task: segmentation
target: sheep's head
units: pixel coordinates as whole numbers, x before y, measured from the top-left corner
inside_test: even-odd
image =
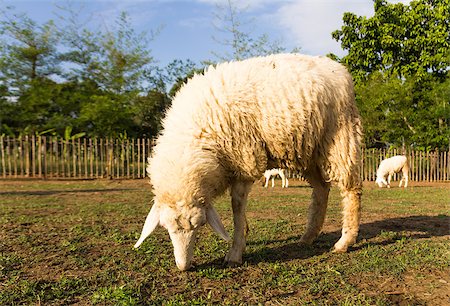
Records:
[[[207,223],[225,240],[230,240],[229,236],[226,231],[216,211],[213,206],[203,207],[180,205],[171,206],[167,205],[161,205],[155,201],[145,222],[140,238],[134,247],[136,248],[151,234],[158,224],[162,226],[168,230],[174,249],[175,260],[178,268],[183,271],[190,268],[193,255],[193,251],[197,233],[200,227]]]
[[[386,180],[382,177],[377,177],[375,183],[381,188],[388,185]]]

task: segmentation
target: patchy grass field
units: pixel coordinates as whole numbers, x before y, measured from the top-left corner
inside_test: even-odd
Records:
[[[303,305],[449,305],[450,279],[449,224],[450,184],[411,183],[411,189],[376,189],[374,184],[367,184],[364,189],[362,223],[358,242],[345,254],[334,254],[329,251],[340,235],[340,221],[339,194],[337,188],[332,189],[324,232],[312,246],[306,247],[297,244],[304,228],[311,189],[303,183],[291,180],[292,189],[280,189],[279,184],[273,189],[265,189],[256,184],[250,196],[248,211],[250,231],[243,266],[235,268],[223,268],[222,261],[229,246],[207,227],[202,230],[194,255],[195,269],[181,274],[176,268],[168,235],[161,227],[137,250],[133,249],[150,206],[151,196],[147,180],[125,181],[78,181],[2,180],[0,184],[0,305],[209,305]],[[216,206],[228,230],[233,231],[229,198],[224,196],[217,201]]]

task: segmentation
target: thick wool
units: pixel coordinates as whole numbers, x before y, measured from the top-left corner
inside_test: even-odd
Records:
[[[355,241],[358,232],[361,188],[359,171],[360,165],[360,145],[362,134],[361,122],[355,103],[351,76],[342,65],[325,57],[315,57],[296,54],[283,54],[221,64],[210,68],[201,75],[195,75],[177,94],[163,122],[164,130],[158,139],[150,160],[149,172],[156,204],[173,209],[178,228],[189,230],[195,227],[189,219],[190,211],[211,206],[213,199],[224,193],[227,188],[231,188],[235,230],[233,247],[225,259],[230,262],[240,262],[245,244],[245,203],[251,184],[262,176],[266,169],[281,168],[301,170],[314,189],[309,214],[309,224],[301,241],[309,244],[319,233],[323,223],[331,181],[335,181],[341,189],[344,208],[343,237],[335,246],[336,251],[346,251],[348,246]]]

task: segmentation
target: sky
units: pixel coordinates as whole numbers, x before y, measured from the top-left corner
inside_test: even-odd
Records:
[[[0,0],[0,7],[13,6],[16,12],[26,13],[32,19],[42,23],[51,19],[56,20],[56,5],[72,3],[73,7],[78,8],[85,19],[87,27],[111,27],[121,11],[126,11],[129,15],[134,29],[138,32],[160,32],[148,43],[154,57],[162,66],[176,59],[189,59],[198,63],[205,60],[217,60],[213,53],[224,54],[224,46],[218,42],[226,39],[225,33],[219,31],[220,21],[213,16],[219,11],[217,5],[228,0],[62,0]],[[245,24],[244,30],[254,37],[266,34],[273,40],[278,41],[288,51],[299,46],[301,53],[313,55],[325,55],[331,52],[341,57],[346,53],[340,48],[340,44],[332,39],[331,32],[342,27],[342,17],[344,12],[351,12],[369,17],[373,15],[373,0],[233,0],[243,13],[239,17]],[[388,0],[391,2],[410,2],[408,1]]]

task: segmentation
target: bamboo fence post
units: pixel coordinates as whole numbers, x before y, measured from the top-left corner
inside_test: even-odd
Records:
[[[41,178],[42,176],[42,156],[41,158],[42,151],[41,136],[37,136],[37,157],[38,173],[38,177]]]
[[[2,164],[2,174],[3,178],[6,178],[6,171],[5,154],[6,154],[4,146],[4,136],[2,135],[0,135],[0,148],[2,156],[1,160]]]
[[[50,140],[51,146],[50,150],[51,154],[51,163],[50,167],[51,171],[51,178],[55,178],[53,177],[57,176],[57,160],[55,142],[55,138],[54,136],[50,136]]]
[[[116,139],[115,142],[115,164],[116,172],[115,174],[116,178],[120,178],[120,173],[121,173],[120,169],[121,163],[121,144],[120,146],[121,141],[120,139]]]
[[[62,145],[61,146],[61,177],[65,178],[66,167],[65,163],[66,157],[65,142],[63,138],[62,138],[58,140],[58,144]]]
[[[122,178],[126,178],[126,160],[125,143],[126,139],[121,139],[121,172],[121,176]]]
[[[23,148],[24,144],[23,145],[24,139],[24,137],[20,137],[19,140],[18,150],[19,166],[20,176],[23,177],[24,177],[24,157],[23,159],[24,152]]]
[[[137,174],[137,178],[141,177],[140,176],[140,154],[141,156],[140,151],[140,140],[138,137],[137,142],[138,155],[137,162],[137,167],[138,165]]]
[[[28,177],[30,176],[30,166],[29,149],[29,137],[27,134],[25,137],[25,176]]]
[[[90,171],[89,176],[91,178],[93,178],[93,160],[94,162],[93,147],[92,138],[89,138],[89,167]]]
[[[122,150],[121,152],[122,147],[121,144],[122,140],[120,139],[116,139],[116,170],[117,168],[116,178],[120,178],[120,174],[122,173],[120,167],[122,163]]]
[[[13,159],[14,171],[14,175],[16,179],[17,177],[17,159],[16,154],[17,156],[17,149],[16,140],[17,139],[13,138],[13,152],[12,150],[13,154],[12,153]]]
[[[444,166],[443,164],[444,172],[444,180],[450,180],[450,173],[449,168],[450,164],[448,160],[448,153],[450,152],[444,151]]]
[[[131,159],[131,163],[133,168],[132,169],[132,177],[134,180],[135,176],[135,146],[134,139],[133,137],[131,146],[132,148]]]
[[[101,169],[100,174],[101,172],[101,177],[104,178],[104,173],[105,175],[104,168],[104,156],[103,143],[103,139],[104,138],[100,139],[100,161],[101,159],[100,165]]]
[[[105,172],[106,178],[109,178],[109,170],[110,172],[109,165],[109,142],[107,137],[105,140]]]
[[[43,169],[43,176],[45,180],[47,177],[47,142],[47,138],[45,135],[42,140],[43,142],[42,147],[42,151]]]
[[[126,139],[126,159],[127,163],[126,161],[127,173],[126,171],[127,175],[128,180],[130,177],[130,159],[129,161],[130,154],[130,150],[129,150],[130,148],[129,139]]]
[[[83,147],[84,155],[83,153],[84,159],[84,178],[87,179],[89,174],[88,171],[89,162],[88,155],[86,138],[83,138]]]
[[[8,172],[12,177],[12,170],[11,153],[11,141],[9,136],[7,136],[7,158],[8,168]]]
[[[145,141],[145,140],[146,139],[142,139],[142,144],[143,148],[141,149],[143,149],[142,160],[143,165],[142,170],[142,178],[145,178],[146,159]]]
[[[107,147],[108,151],[108,157],[107,155],[108,161],[108,177],[109,179],[113,179],[114,174],[113,161],[113,153],[114,146],[113,148],[114,143],[113,143],[112,139],[107,139],[107,143],[108,143]]]
[[[77,150],[76,157],[77,157],[78,165],[77,174],[78,172],[78,178],[82,178],[82,162],[81,139],[79,138],[78,137],[76,146]]]
[[[98,139],[96,138],[94,139],[95,155],[95,164],[96,164],[95,168],[96,178],[100,177],[99,176],[99,165],[98,160],[99,162],[98,144]]]

